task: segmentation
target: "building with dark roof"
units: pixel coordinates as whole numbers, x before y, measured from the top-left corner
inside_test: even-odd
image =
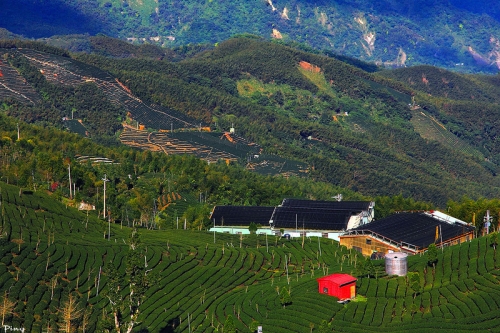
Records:
[[[258,232],[263,233],[272,234],[272,233],[269,223],[275,207],[257,206],[215,206],[210,216],[213,226],[210,230],[213,231],[232,233],[236,233],[249,234],[249,227],[252,222],[260,226]]]
[[[372,221],[374,216],[374,202],[364,201],[318,201],[298,199],[284,199],[281,205],[274,210],[270,223],[272,228],[276,230],[283,230],[292,237],[310,236],[325,237],[337,239],[339,235],[347,230],[363,225]]]
[[[413,254],[425,251],[430,244],[434,243],[438,246],[447,246],[457,244],[471,240],[474,236],[474,227],[467,223],[437,211],[410,213],[409,212],[397,213],[390,216],[350,230],[340,236],[340,244],[358,251],[365,255],[370,256],[374,253],[386,253],[392,251],[403,252]]]
[[[320,201],[297,199],[284,199],[281,205],[274,207],[236,206],[215,206],[210,217],[213,223],[212,231],[247,234],[250,223],[260,224],[259,233],[282,235],[286,234],[290,237],[315,236],[337,239],[340,234],[352,228],[371,222],[374,214],[374,203],[359,201]]]

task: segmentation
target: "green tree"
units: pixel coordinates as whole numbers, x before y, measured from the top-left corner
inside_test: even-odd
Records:
[[[225,333],[236,333],[237,331],[236,326],[233,319],[232,315],[228,315],[224,324],[223,331]]]
[[[496,254],[496,248],[498,244],[498,233],[496,232],[494,232],[490,234],[489,239],[491,245],[494,249],[494,253]]]
[[[375,268],[371,259],[369,258],[371,257],[367,257],[364,263],[363,268],[364,275],[368,277],[369,278],[375,276]]]
[[[327,333],[332,332],[332,329],[330,323],[329,324],[326,320],[322,320],[322,321],[319,327],[318,333]]]
[[[280,293],[280,301],[281,305],[285,308],[285,306],[290,304],[292,303],[292,299],[289,291],[284,285]]]
[[[431,244],[430,244],[427,250],[427,253],[428,265],[433,267],[433,270],[435,270],[435,264],[437,263],[438,259],[438,254],[436,245],[433,243]]]
[[[408,273],[407,277],[410,289],[413,291],[413,298],[415,298],[421,291],[420,276],[418,272],[411,272],[413,273]]]
[[[251,222],[249,226],[249,230],[251,234],[255,234],[257,232],[258,228],[256,223],[255,222]]]
[[[249,331],[253,333],[257,331],[259,324],[259,322],[255,320],[252,320],[251,324],[249,326]]]
[[[412,316],[412,317],[417,313],[418,309],[418,308],[417,304],[413,303],[412,303],[410,307],[410,312]]]

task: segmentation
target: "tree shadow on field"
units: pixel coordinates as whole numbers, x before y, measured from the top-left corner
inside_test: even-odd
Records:
[[[177,329],[180,323],[178,318],[173,318],[167,322],[167,325],[158,332],[163,333],[172,333],[179,332]]]

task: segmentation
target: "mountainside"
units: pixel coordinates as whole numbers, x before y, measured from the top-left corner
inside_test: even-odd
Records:
[[[479,76],[458,75],[430,67],[370,73],[341,61],[253,38],[236,38],[181,61],[142,59],[119,59],[83,54],[69,56],[60,50],[34,43],[24,43],[22,49],[12,48],[13,42],[4,42],[2,92],[6,112],[21,119],[68,127],[61,120],[76,115],[92,138],[113,143],[119,134],[123,143],[169,154],[190,153],[206,159],[223,159],[237,161],[251,169],[273,174],[299,175],[345,187],[369,196],[400,194],[444,206],[449,199],[457,200],[465,195],[492,197],[500,194],[497,172],[499,163],[495,126],[497,119],[495,80]],[[411,73],[419,73],[421,81],[423,70],[431,88],[412,84]],[[484,114],[475,122],[471,118],[479,107]],[[137,128],[144,125],[142,132],[131,135],[130,128]],[[477,95],[477,100],[460,100],[468,94]]]
[[[193,43],[215,43],[220,42],[236,34],[249,33],[286,42],[296,42],[316,48],[375,62],[391,67],[401,67],[419,64],[426,64],[464,71],[476,71],[497,72],[500,67],[500,7],[497,1],[489,0],[476,1],[473,6],[468,2],[459,0],[447,1],[429,0],[407,1],[387,0],[374,2],[365,0],[349,1],[316,1],[290,0],[277,2],[262,0],[221,2],[217,1],[129,0],[124,1],[108,0],[50,0],[44,1],[20,0],[6,6],[0,14],[0,26],[25,37],[42,38],[57,35],[82,34],[94,35],[101,33],[139,43],[149,43],[171,46]],[[75,36],[72,43],[57,37],[50,41],[56,45],[89,50],[91,43],[85,38]]]

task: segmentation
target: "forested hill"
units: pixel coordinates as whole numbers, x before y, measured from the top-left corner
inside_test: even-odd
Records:
[[[60,119],[75,114],[84,124],[91,137],[106,142],[115,142],[123,125],[130,121],[127,107],[139,101],[156,108],[155,118],[148,118],[149,111],[141,114],[146,125],[143,148],[164,150],[176,140],[198,140],[196,144],[215,141],[208,136],[176,132],[175,136],[152,145],[152,138],[163,136],[150,132],[170,130],[174,119],[191,124],[205,123],[213,133],[223,133],[233,126],[240,137],[261,147],[264,153],[284,159],[279,165],[299,162],[307,165],[308,177],[350,189],[369,196],[398,194],[443,205],[450,199],[458,199],[466,195],[492,197],[500,194],[499,181],[497,177],[497,149],[494,129],[466,122],[467,111],[455,113],[456,105],[465,105],[472,108],[488,107],[491,123],[496,120],[494,91],[495,81],[481,76],[456,75],[437,69],[427,75],[431,83],[435,78],[457,76],[456,84],[473,90],[476,81],[478,101],[464,101],[450,93],[446,97],[437,90],[433,95],[408,81],[401,72],[370,73],[334,58],[309,53],[253,37],[231,39],[211,49],[172,63],[168,58],[154,59],[150,56],[119,59],[81,53],[72,55],[40,44],[24,42],[22,49],[12,48],[17,42],[3,42],[2,80],[11,79],[15,87],[21,87],[31,102],[13,94],[4,99],[3,108],[7,113],[25,120],[62,126]],[[246,156],[239,162],[253,165]],[[359,64],[363,68],[371,67]]]
[[[100,33],[134,42],[170,46],[204,43],[215,44],[238,34],[248,33],[289,43],[300,43],[319,50],[323,50],[379,63],[391,67],[400,67],[427,64],[463,71],[497,72],[499,68],[500,8],[497,1],[491,0],[466,1],[460,0],[445,1],[433,0],[402,1],[396,0],[373,1],[365,0],[348,1],[264,0],[236,0],[228,2],[215,1],[131,0],[49,0],[43,1],[17,0],[9,3],[0,13],[0,26],[20,35],[30,38],[51,38],[50,43],[75,50],[90,50],[93,43],[86,38]]]

